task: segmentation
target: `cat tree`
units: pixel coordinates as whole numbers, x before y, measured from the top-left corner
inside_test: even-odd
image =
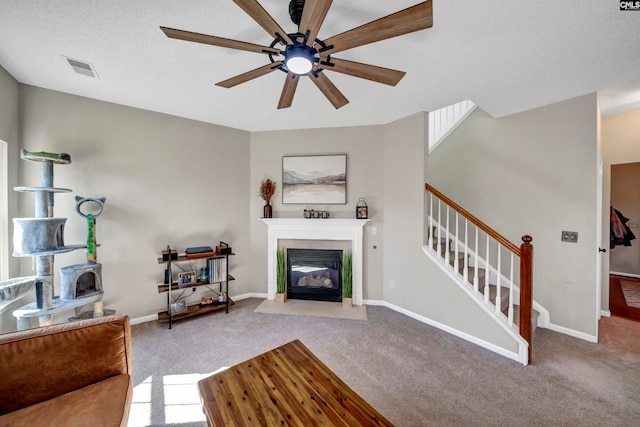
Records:
[[[53,187],[53,165],[65,165],[71,163],[71,157],[65,153],[29,152],[23,149],[20,155],[22,159],[41,163],[42,182],[40,187],[15,187],[14,191],[34,193],[35,197],[35,218],[14,218],[14,257],[35,257],[37,276],[35,276],[36,300],[12,312],[18,323],[18,329],[25,329],[33,326],[33,320],[37,318],[40,326],[52,324],[54,314],[73,309],[77,310],[81,307],[93,303],[95,308],[90,314],[97,316],[116,313],[112,310],[104,311],[102,305],[102,295],[101,264],[96,263],[95,219],[102,214],[104,207],[104,198],[98,199],[77,198],[76,211],[88,220],[88,235],[87,244],[71,245],[64,245],[64,228],[67,218],[54,218],[54,193],[71,193],[70,189]],[[87,263],[64,267],[61,271],[61,294],[55,297],[54,280],[54,255],[87,248]],[[97,203],[100,209],[97,214],[84,214],[81,209],[82,205],[90,202]]]

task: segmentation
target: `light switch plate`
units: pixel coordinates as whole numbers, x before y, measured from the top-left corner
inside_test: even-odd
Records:
[[[637,222],[629,222],[629,228],[637,228],[635,229],[639,228],[639,223]]]
[[[566,242],[577,243],[578,239],[578,232],[566,231],[562,231],[561,241]]]

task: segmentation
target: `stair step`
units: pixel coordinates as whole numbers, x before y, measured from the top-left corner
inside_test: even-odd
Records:
[[[455,257],[456,255],[455,250],[450,250],[449,253],[449,261],[450,265],[454,266]],[[458,265],[463,265],[464,263],[464,259],[465,257],[464,252],[458,252]],[[442,246],[440,253],[440,255],[444,260],[446,252],[446,247]],[[434,248],[435,251],[438,248]]]
[[[438,240],[440,241],[441,249],[441,250],[446,249],[447,241],[448,241],[450,249],[452,246],[452,239],[450,239],[443,237],[439,238],[435,235],[433,238],[433,243],[432,248],[437,251],[438,244]]]
[[[509,289],[505,287],[501,287],[501,299],[500,310],[503,312],[508,309],[509,301]],[[489,283],[489,300],[496,306],[497,286]],[[484,295],[485,289],[483,285],[479,292]]]
[[[440,246],[440,255],[444,260],[447,249],[447,239],[449,242],[449,256],[450,264],[452,265],[455,258],[455,248],[453,244],[452,239],[440,238],[441,243]],[[464,252],[459,249],[458,254],[458,258],[460,265],[464,260]],[[432,249],[437,252],[438,250],[437,238],[434,238]]]
[[[540,313],[532,308],[531,323],[532,321],[532,333],[537,327],[537,322],[540,315]],[[520,319],[519,320],[520,312],[520,306],[518,305],[514,305],[514,324],[519,327],[519,323]],[[508,315],[508,312],[504,314]]]
[[[478,268],[478,276],[479,288],[485,287],[484,286],[486,270],[482,268]],[[468,280],[473,286],[473,281],[474,277],[475,267],[467,267],[468,275]],[[459,272],[462,276],[464,270],[464,266],[462,263],[459,268]]]

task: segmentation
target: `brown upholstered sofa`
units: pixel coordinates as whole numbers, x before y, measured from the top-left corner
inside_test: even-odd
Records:
[[[131,343],[129,317],[123,315],[115,315],[20,331],[0,336],[0,426],[126,426],[133,392],[131,376]]]

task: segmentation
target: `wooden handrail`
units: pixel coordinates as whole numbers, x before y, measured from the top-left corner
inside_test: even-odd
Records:
[[[520,257],[520,248],[493,229],[471,214],[449,198],[429,184],[425,183],[426,190],[430,192],[462,215],[486,233],[508,249],[516,255]]]

